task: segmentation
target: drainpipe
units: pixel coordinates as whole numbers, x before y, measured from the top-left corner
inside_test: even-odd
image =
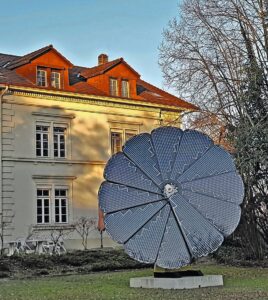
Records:
[[[159,125],[162,126],[163,124],[162,115],[162,111],[160,108],[159,113]]]
[[[2,186],[3,188],[2,182],[2,178],[3,174],[2,169],[2,103],[4,95],[7,93],[9,87],[7,85],[0,87],[0,88],[4,87],[4,88],[0,93],[0,219],[1,225],[3,224],[3,197]],[[4,230],[3,226],[0,227],[1,227],[1,235],[3,238]],[[1,246],[3,246],[2,244]]]

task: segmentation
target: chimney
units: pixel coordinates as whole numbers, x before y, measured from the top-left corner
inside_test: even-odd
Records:
[[[101,65],[108,62],[108,55],[106,54],[100,54],[98,57],[98,65]]]

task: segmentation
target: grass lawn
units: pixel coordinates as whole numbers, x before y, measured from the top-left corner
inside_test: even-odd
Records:
[[[129,279],[132,277],[151,276],[153,270],[149,269],[130,271],[126,271],[103,273],[97,273],[86,275],[75,275],[59,277],[52,277],[18,280],[12,280],[2,279],[0,282],[0,300],[14,300],[21,299],[30,300],[49,299],[53,300],[98,299],[137,299],[141,300],[154,299],[176,299],[191,300],[202,299],[209,300],[226,299],[230,300],[234,299],[238,300],[251,299],[268,299],[268,269],[234,267],[219,265],[208,265],[200,264],[193,268],[202,270],[206,274],[220,274],[224,275],[224,287],[208,288],[189,290],[183,290],[137,289],[129,288]]]

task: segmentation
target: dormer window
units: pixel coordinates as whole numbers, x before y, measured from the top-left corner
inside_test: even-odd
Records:
[[[129,84],[128,80],[122,80],[121,83],[122,84],[121,87],[121,91],[122,97],[127,98],[129,98]]]
[[[58,89],[62,88],[61,87],[61,70],[57,69],[52,69],[48,67],[38,67],[37,70],[37,75],[36,82],[37,86],[44,87],[50,87]]]
[[[46,87],[47,85],[47,72],[45,70],[41,69],[37,69],[37,85],[39,86]]]
[[[51,87],[55,88],[60,89],[60,73],[56,71],[51,71]]]
[[[113,96],[118,96],[118,82],[116,78],[110,78],[110,95]]]

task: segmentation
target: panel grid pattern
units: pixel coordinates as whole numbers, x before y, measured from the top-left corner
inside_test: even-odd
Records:
[[[177,128],[168,126],[155,129],[151,135],[147,133],[138,135],[126,142],[122,152],[114,155],[107,164],[104,173],[105,181],[99,189],[99,206],[106,213],[105,218],[106,229],[111,238],[124,246],[126,252],[136,260],[147,263],[154,263],[161,267],[170,269],[181,267],[190,263],[194,258],[204,256],[216,250],[222,243],[225,237],[231,234],[239,223],[241,211],[240,207],[244,194],[244,187],[241,177],[236,171],[231,155],[221,148],[214,145],[211,139],[205,135],[193,130],[183,131]]]

